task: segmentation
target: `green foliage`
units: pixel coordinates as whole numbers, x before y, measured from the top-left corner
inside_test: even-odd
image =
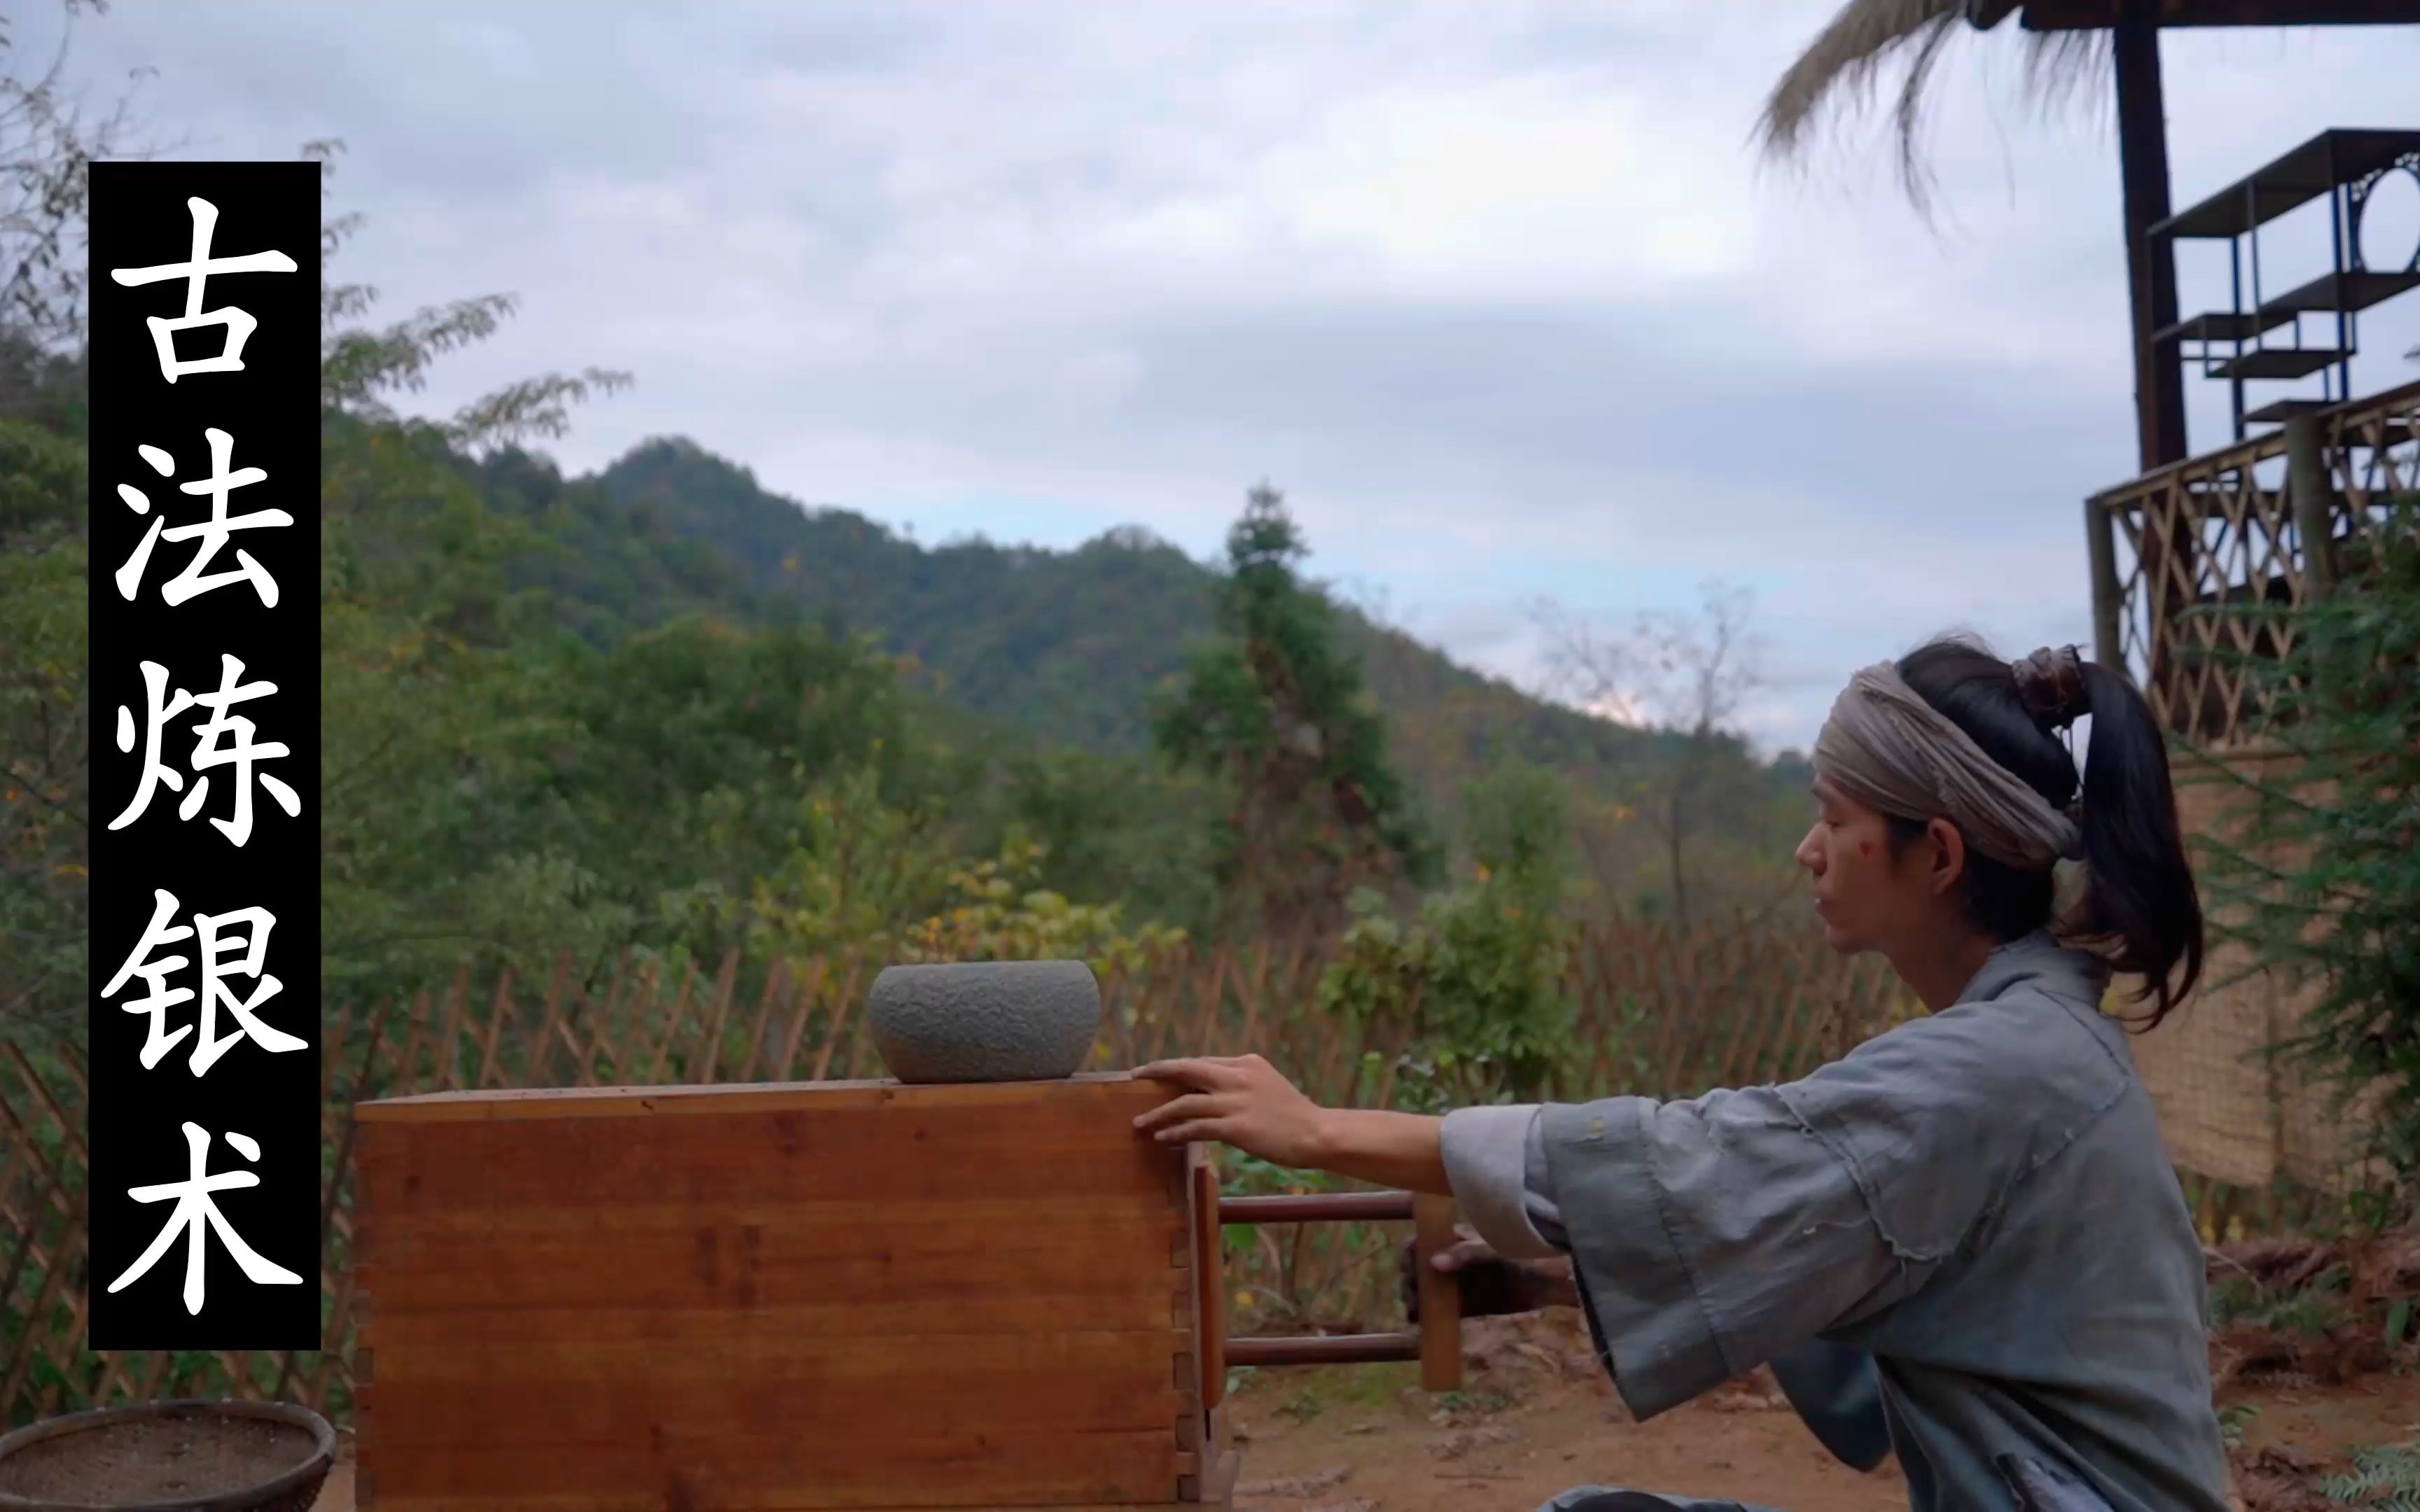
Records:
[[[934,915],[908,933],[907,949],[912,956],[929,961],[1085,959],[1099,975],[1140,973],[1187,942],[1185,931],[1156,923],[1128,924],[1121,903],[1076,903],[1058,892],[1036,885],[1046,852],[1037,842],[1013,843],[1001,858],[983,860],[953,872],[950,883],[959,898],[945,913]]]
[[[609,544],[640,535],[654,548],[703,551],[735,574],[735,587],[768,607],[787,605],[841,632],[869,632],[899,657],[910,684],[998,721],[1047,733],[1058,743],[1106,754],[1148,754],[1147,705],[1154,689],[1184,670],[1187,655],[1212,636],[1213,576],[1174,548],[1136,530],[1114,531],[1068,553],[970,539],[924,548],[850,510],[809,507],[765,492],[752,473],[681,438],[651,440],[631,450],[596,479],[599,519],[584,538]]]
[[[1498,877],[1517,900],[1545,913],[1560,905],[1571,880],[1573,810],[1568,785],[1552,770],[1512,757],[1465,789],[1466,849],[1483,875]]]
[[[844,508],[812,507],[766,492],[749,471],[677,438],[646,441],[594,478],[565,479],[542,459],[504,447],[477,463],[476,481],[495,513],[541,524],[551,547],[516,568],[516,583],[543,591],[555,621],[599,646],[632,628],[708,611],[741,626],[803,621],[838,641],[864,635],[892,658],[919,717],[938,738],[987,752],[994,789],[977,826],[1017,821],[1048,841],[1048,885],[1078,897],[1126,900],[1139,913],[1208,928],[1217,889],[1211,868],[1224,846],[1223,780],[1201,766],[1173,776],[1152,767],[1152,717],[1183,692],[1193,657],[1219,640],[1218,595],[1228,579],[1139,529],[1118,529],[1063,553],[969,538],[926,548]],[[1439,826],[1460,828],[1462,786],[1510,756],[1559,772],[1575,789],[1574,820],[1603,909],[1628,908],[1637,881],[1666,868],[1636,825],[1637,793],[1688,742],[1685,733],[1642,732],[1531,698],[1507,684],[1470,672],[1350,607],[1329,601],[1326,611],[1339,656],[1359,666],[1368,695],[1385,717],[1387,763]],[[1763,906],[1777,887],[1804,807],[1804,767],[1745,768],[1689,839],[1694,887],[1708,907]],[[1001,835],[986,830],[973,853],[991,854]]]
[[[1228,566],[1216,604],[1219,639],[1193,657],[1184,693],[1162,707],[1154,725],[1157,745],[1175,768],[1201,772],[1221,783],[1227,807],[1219,826],[1219,881],[1237,916],[1281,935],[1323,933],[1336,922],[1356,887],[1428,881],[1435,873],[1438,856],[1414,798],[1388,759],[1386,724],[1363,686],[1359,662],[1340,646],[1326,596],[1300,580],[1297,569],[1306,548],[1279,492],[1264,485],[1254,489],[1228,538]]]
[[[1133,917],[1200,925],[1211,920],[1217,902],[1210,822],[1218,796],[1208,782],[1163,773],[1137,757],[1024,743],[1003,733],[982,742],[995,753],[999,786],[994,812],[1001,832],[996,839],[979,826],[981,848],[995,852],[1007,842],[1010,829],[1028,838],[1039,850],[1035,875],[1046,886],[1071,898],[1120,902]]]
[[[2349,1452],[2350,1471],[2321,1479],[2319,1489],[2329,1501],[2343,1505],[2385,1509],[2395,1512],[2420,1512],[2420,1440],[2396,1445],[2356,1447]]]
[[[405,426],[388,397],[425,391],[428,370],[442,357],[492,337],[519,305],[512,294],[491,294],[420,309],[403,320],[378,330],[349,323],[376,305],[378,292],[366,285],[325,284],[322,291],[321,399],[323,409],[392,429]],[[446,422],[412,426],[433,431],[451,446],[473,451],[509,445],[533,437],[559,438],[567,433],[571,407],[629,386],[628,373],[592,367],[574,375],[549,374],[518,380],[463,406]],[[342,215],[325,222],[323,262],[330,262],[363,224],[357,215]],[[344,149],[341,141],[306,144],[303,155],[323,162],[323,179],[334,177],[331,160]]]
[[[89,786],[86,749],[86,602],[85,481],[83,447],[12,418],[0,417],[0,1016],[54,1028],[82,1020],[85,980]]]
[[[2219,1417],[2223,1440],[2230,1447],[2241,1446],[2245,1427],[2258,1415],[2259,1408],[2249,1404],[2236,1404],[2221,1410]]]
[[[1232,1312],[1255,1319],[1254,1326],[1308,1331],[1326,1321],[1340,1294],[1370,1265],[1395,1252],[1377,1227],[1355,1222],[1277,1226],[1229,1224],[1220,1229],[1225,1274],[1238,1283],[1229,1301]],[[1326,1173],[1280,1166],[1236,1149],[1218,1151],[1222,1196],[1300,1195],[1343,1189],[1350,1184]]]
[[[2410,1213],[2420,1167],[2420,499],[2412,499],[2378,532],[2336,545],[2344,579],[2338,590],[2299,609],[2261,606],[2242,611],[2268,634],[2291,636],[2284,656],[2253,665],[2274,702],[2249,733],[2290,755],[2291,775],[2276,779],[2207,756],[2211,770],[2246,798],[2242,837],[2203,836],[2203,871],[2217,931],[2249,945],[2260,964],[2317,985],[2300,1034],[2284,1048],[2338,1089],[2344,1103],[2362,1098],[2373,1152],[2392,1174],[2393,1188],[2367,1194],[2380,1218]]]
[[[1490,1388],[1450,1390],[1434,1395],[1433,1405],[1435,1413],[1451,1417],[1492,1414],[1505,1412],[1514,1405],[1513,1399],[1501,1391]]]
[[[1396,1100],[1420,1112],[1500,1100],[1538,1099],[1569,1050],[1573,1007],[1562,987],[1575,930],[1566,909],[1568,796],[1559,779],[1536,767],[1510,762],[1466,793],[1473,880],[1426,903],[1408,925],[1396,918],[1375,893],[1359,894],[1338,956],[1324,972],[1317,994],[1320,1009],[1359,1022],[1397,1023],[1410,1039],[1397,1067]]]
[[[2343,1266],[2334,1266],[2301,1286],[2286,1291],[2273,1291],[2246,1275],[2229,1275],[2211,1288],[2210,1306],[2213,1327],[2244,1322],[2283,1335],[2322,1339],[2347,1324],[2351,1317],[2346,1298],[2350,1276]]]
[[[0,329],[51,350],[74,347],[82,334],[88,266],[85,209],[89,199],[89,165],[93,161],[143,156],[131,138],[127,99],[121,98],[110,115],[96,122],[85,118],[77,96],[64,88],[64,49],[39,75],[0,71]],[[80,11],[105,9],[104,0],[63,0],[60,8],[70,29]],[[0,14],[0,59],[12,59],[11,17]]]

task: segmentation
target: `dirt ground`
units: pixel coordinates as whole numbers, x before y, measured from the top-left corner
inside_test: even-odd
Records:
[[[1602,1483],[1760,1503],[1795,1512],[1895,1512],[1907,1506],[1903,1479],[1890,1462],[1869,1476],[1845,1468],[1821,1449],[1765,1377],[1734,1383],[1645,1425],[1633,1422],[1576,1336],[1531,1319],[1469,1322],[1471,1351],[1463,1393],[1440,1400],[1419,1391],[1414,1366],[1375,1366],[1268,1373],[1247,1383],[1231,1403],[1244,1459],[1236,1512],[1524,1512],[1574,1485]],[[2242,1491],[2252,1512],[2286,1512],[2305,1505],[2315,1477],[2340,1469],[2348,1448],[2404,1442],[2420,1433],[2420,1376],[2371,1375],[2346,1385],[2231,1384],[2221,1392],[2220,1408],[2240,1434],[2239,1464],[2257,1469]]]
[[[1760,1503],[1795,1512],[1900,1512],[1908,1503],[1895,1465],[1863,1475],[1834,1461],[1797,1421],[1766,1376],[1733,1383],[1647,1425],[1634,1424],[1589,1354],[1575,1314],[1469,1321],[1465,1389],[1438,1398],[1419,1390],[1416,1366],[1388,1365],[1268,1371],[1242,1382],[1228,1407],[1243,1461],[1235,1512],[1523,1512],[1577,1484],[1605,1483]],[[2420,1434],[2420,1376],[2378,1374],[2343,1385],[2230,1384],[2221,1392],[2221,1409],[2240,1431],[2239,1466],[2251,1469],[2246,1512],[2303,1512],[2315,1476],[2341,1468],[2346,1449],[2403,1442]],[[314,1512],[355,1512],[350,1464],[339,1463]]]

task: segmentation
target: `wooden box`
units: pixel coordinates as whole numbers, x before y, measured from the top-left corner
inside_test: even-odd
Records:
[[[1199,1148],[1163,1147],[1133,1131],[1133,1117],[1172,1095],[1159,1085],[1109,1074],[1050,1083],[932,1087],[852,1083],[446,1093],[365,1104],[360,1111],[358,1424],[361,1503],[383,1512],[767,1512],[830,1508],[1142,1506],[1227,1501],[1234,1469],[1204,1371],[1218,1367],[1217,1280],[1197,1284],[1196,1244],[1215,1257],[1216,1188]]]

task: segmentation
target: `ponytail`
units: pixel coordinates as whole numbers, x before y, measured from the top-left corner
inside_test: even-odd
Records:
[[[1954,638],[1935,640],[1899,662],[1900,676],[1934,709],[1966,733],[1985,753],[2060,809],[2079,798],[2078,772],[2059,732],[2088,712],[2092,724],[2079,795],[2086,888],[2071,918],[2054,920],[2054,878],[1968,851],[1963,892],[1969,913],[1986,933],[2005,943],[2056,922],[2071,938],[2100,949],[2116,973],[2144,979],[2134,1002],[2157,1001],[2152,1011],[2133,1020],[2142,1029],[2156,1026],[2192,989],[2203,969],[2205,933],[2201,905],[2181,837],[2164,737],[2144,699],[2124,675],[2067,654],[2041,652],[2017,670],[1978,643]],[[1923,824],[1894,817],[1890,823],[1895,848],[1922,836]]]
[[[2144,979],[2133,1000],[2157,1004],[2141,1023],[2153,1027],[2192,990],[2202,971],[2206,945],[2203,911],[2181,834],[2165,740],[2146,701],[2125,675],[2093,663],[2083,668],[2091,722],[2083,782],[2083,832],[2088,885],[2074,924],[2079,934],[2108,947],[2113,970]]]

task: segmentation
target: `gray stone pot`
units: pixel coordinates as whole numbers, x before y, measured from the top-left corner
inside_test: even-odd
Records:
[[[1099,986],[1089,965],[1080,960],[892,965],[872,983],[867,1003],[868,1026],[877,1052],[892,1075],[905,1084],[1062,1080],[1078,1071],[1095,1042],[1103,1014]]]

